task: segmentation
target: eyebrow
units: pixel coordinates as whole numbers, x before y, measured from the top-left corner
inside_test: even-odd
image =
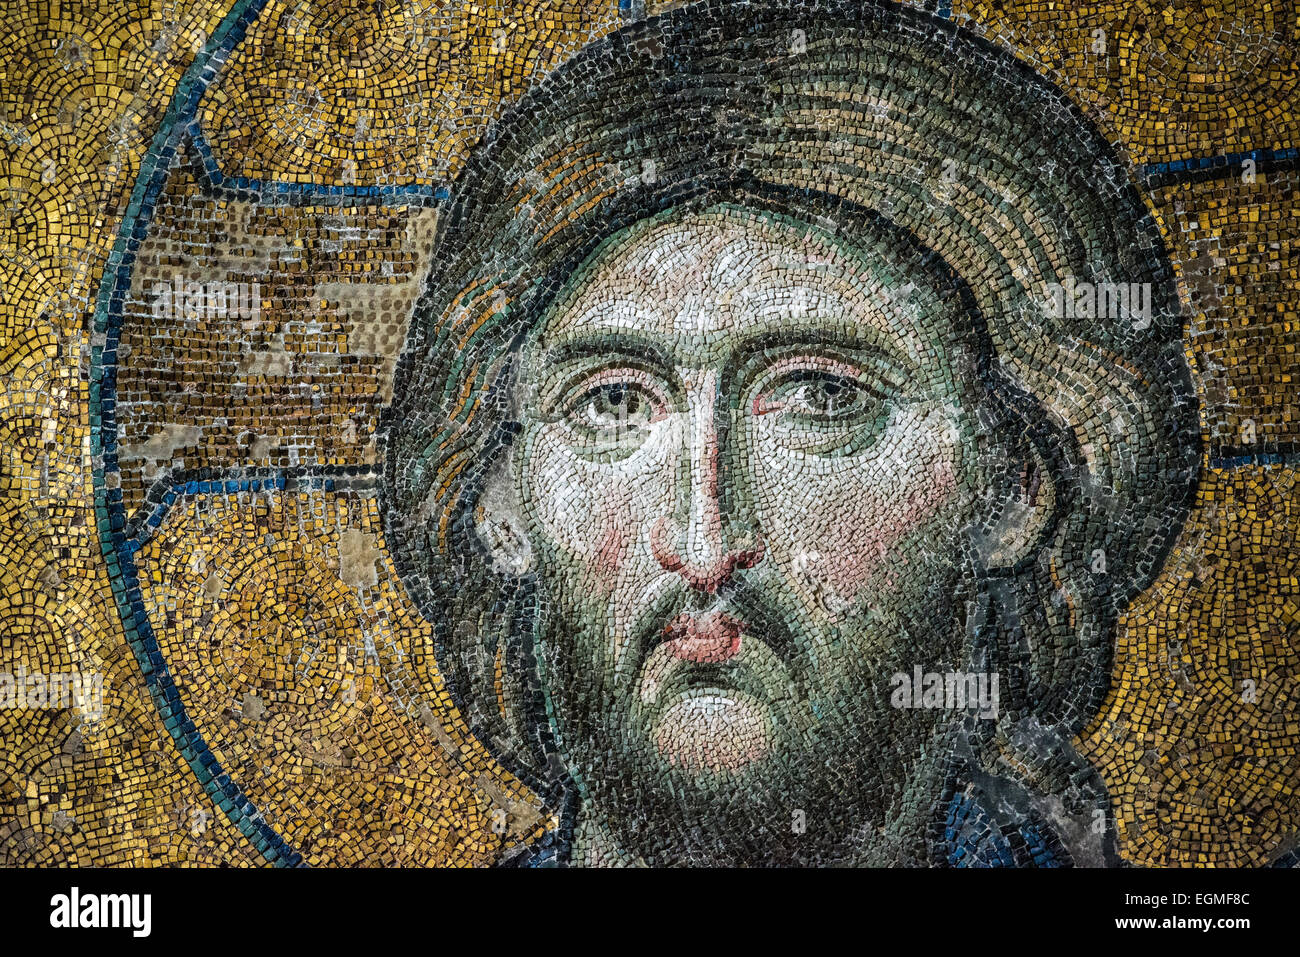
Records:
[[[879,335],[865,335],[848,339],[840,332],[819,327],[803,328],[768,330],[749,337],[741,350],[727,360],[723,376],[728,379],[744,378],[743,370],[766,352],[779,350],[787,355],[793,350],[806,348],[810,351],[821,349],[837,351],[853,361],[870,361],[877,365],[881,364],[898,378],[893,385],[899,387],[914,374],[915,364],[907,354],[901,355]],[[760,361],[759,368],[766,367],[767,361]],[[777,357],[772,355],[768,361],[775,361]]]
[[[773,348],[810,347],[833,347],[859,352],[868,352],[898,366],[910,365],[907,355],[900,355],[868,327],[858,327],[859,335],[846,336],[843,329],[818,326],[802,326],[782,329],[767,329],[740,334],[734,355],[724,357],[724,366],[737,366],[751,359],[754,353]],[[627,357],[669,370],[681,364],[656,341],[645,335],[624,330],[615,331],[606,329],[570,334],[543,350],[540,358],[547,365],[559,365],[583,358]]]
[[[671,357],[659,346],[646,337],[624,331],[616,332],[605,330],[568,335],[556,344],[543,349],[541,357],[545,365],[562,365],[577,359],[599,357],[623,356],[654,364],[665,370],[672,369],[675,365]]]

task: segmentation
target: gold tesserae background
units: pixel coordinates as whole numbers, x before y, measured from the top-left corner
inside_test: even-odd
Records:
[[[134,535],[143,607],[196,728],[265,822],[312,865],[482,865],[553,827],[557,813],[504,771],[468,733],[431,666],[433,631],[408,604],[384,543],[374,484],[375,431],[436,227],[436,202],[345,208],[327,202],[274,206],[204,191],[205,177],[307,190],[389,187],[404,196],[438,196],[497,111],[587,42],[666,5],[577,0],[500,3],[269,0],[257,6],[193,107],[193,135],[157,196],[152,230],[141,240],[119,373],[120,491],[129,514],[151,514],[151,492],[167,470],[293,469],[304,446],[339,481],[270,483],[240,492],[198,484],[183,490]],[[1300,457],[1297,99],[1300,7],[1296,0],[962,1],[924,6],[1003,45],[1061,86],[1121,151],[1165,236],[1184,295],[1189,359],[1201,400],[1205,461],[1195,510],[1160,577],[1121,619],[1111,694],[1078,744],[1109,784],[1123,857],[1136,865],[1264,865],[1300,842]],[[99,536],[91,395],[92,320],[103,274],[149,152],[191,70],[248,2],[5,2],[0,72],[0,672],[103,674],[103,714],[66,709],[0,709],[0,865],[263,865],[275,857],[210,796],[167,728],[130,643]],[[184,343],[141,304],[150,285],[184,266],[275,279],[244,342],[217,321],[190,330]],[[166,395],[136,369],[165,372]],[[196,251],[193,236],[217,237]]]

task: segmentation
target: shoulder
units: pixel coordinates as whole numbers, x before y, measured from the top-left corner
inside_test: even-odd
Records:
[[[1074,863],[1069,852],[1049,823],[1036,813],[1008,820],[990,811],[975,791],[965,790],[952,796],[947,806],[937,865],[955,867],[1044,867],[1051,868],[1070,867]]]

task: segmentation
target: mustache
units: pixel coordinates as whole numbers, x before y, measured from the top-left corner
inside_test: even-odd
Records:
[[[744,636],[762,641],[785,667],[791,668],[798,658],[799,648],[795,632],[789,622],[796,619],[797,609],[785,607],[773,589],[765,587],[750,575],[737,575],[725,582],[713,593],[698,592],[673,574],[672,579],[661,579],[647,590],[656,593],[638,614],[629,632],[630,645],[622,663],[632,675],[638,674],[653,650],[673,637],[669,625],[680,615],[722,612],[744,624]]]

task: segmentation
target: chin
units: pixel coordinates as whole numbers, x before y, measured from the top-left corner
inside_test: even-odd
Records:
[[[768,707],[744,692],[728,688],[700,688],[683,694],[664,708],[654,726],[653,740],[659,756],[675,770],[695,776],[701,773],[729,777],[768,757],[777,743]]]

